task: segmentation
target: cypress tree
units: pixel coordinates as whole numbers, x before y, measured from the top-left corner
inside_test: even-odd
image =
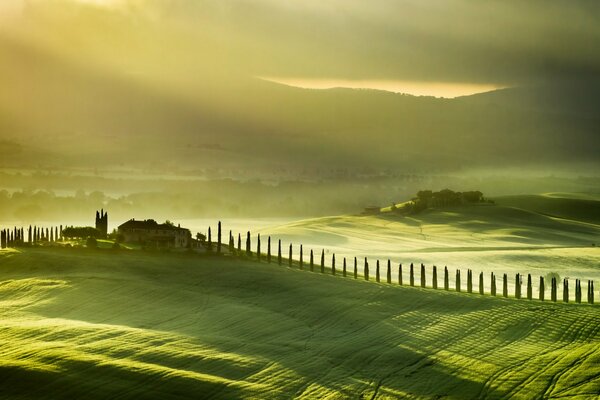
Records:
[[[271,263],[272,259],[271,246],[271,238],[272,237],[268,236],[267,251],[267,262],[270,263]]]
[[[55,227],[55,241],[59,241],[58,227]]]
[[[314,270],[314,258],[313,251],[311,248],[310,253],[310,271],[313,272]]]
[[[503,297],[508,297],[508,285],[507,274],[503,274]]]
[[[420,286],[423,288],[427,287],[426,286],[425,267],[424,264],[421,263],[421,269]]]
[[[233,235],[231,229],[229,232],[229,244],[228,249],[229,253],[233,254],[234,252],[234,240]]]
[[[492,296],[496,296],[496,278],[494,273],[492,271],[491,276],[491,294]]]
[[[581,291],[580,280],[578,279],[576,279],[575,284],[575,300],[577,304],[581,303]]]
[[[332,266],[331,270],[333,276],[334,275],[336,274],[335,265],[335,253],[333,253],[332,256]]]
[[[437,289],[438,288],[437,275],[437,268],[434,264],[432,272],[432,285],[433,289]]]
[[[553,277],[551,280],[551,300],[552,302],[556,302],[557,300],[557,283],[556,278]]]
[[[563,281],[563,301],[564,303],[568,303],[569,301],[569,293],[568,284],[568,280],[565,278]]]
[[[31,245],[32,241],[32,229],[31,224],[28,229],[28,241]]]
[[[217,254],[221,254],[222,231],[221,232],[222,227],[221,225],[221,221],[218,221],[218,227],[217,246]],[[260,261],[260,257],[259,255],[259,259]]]
[[[391,284],[392,279],[391,276],[391,262],[388,258],[387,267],[387,283],[390,284]]]
[[[211,228],[209,225],[208,230],[208,245],[207,249],[209,252],[212,251],[212,241],[211,232]]]
[[[521,277],[519,273],[517,273],[515,279],[515,298],[520,299],[521,297]]]
[[[321,260],[319,261],[321,261],[320,265],[321,273],[324,273],[325,271],[325,262],[324,249],[322,249]]]
[[[380,282],[380,267],[379,260],[376,260],[376,282]]]
[[[261,259],[261,243],[260,232],[257,236],[257,259],[260,263]]]
[[[527,285],[527,296],[528,300],[532,300],[532,285],[531,274],[528,274]]]
[[[484,294],[484,277],[483,272],[480,272],[479,279],[479,294],[482,295]]]
[[[300,247],[299,260],[299,269],[302,270],[303,270],[303,246],[301,243]]]
[[[403,276],[402,265],[400,262],[398,269],[398,283],[399,285],[403,285]]]
[[[60,225],[60,241],[63,241],[64,240],[63,235],[63,225]]]
[[[50,229],[46,228],[46,241],[50,240],[49,239],[49,230]]]
[[[456,272],[456,280],[455,284],[456,288],[456,291],[459,292],[461,291],[461,285],[460,270],[457,269]]]
[[[544,301],[545,293],[544,277],[540,276],[539,291],[539,299],[540,301]]]
[[[364,261],[364,279],[368,281],[369,279],[369,271],[367,258],[365,256]]]
[[[446,265],[444,268],[444,290],[448,291],[449,289],[449,273]]]
[[[588,285],[590,289],[589,288],[590,292],[588,298],[588,303],[593,304],[594,304],[594,295],[595,297],[594,288],[594,281],[592,280],[590,280]]]
[[[289,247],[288,262],[288,266],[291,267],[292,267],[292,244],[290,243]]]
[[[344,257],[343,260],[343,277],[346,277],[347,271],[346,257]]]
[[[281,239],[279,239],[278,242],[278,265],[282,266],[282,252]]]
[[[251,249],[251,236],[250,231],[247,232],[246,245],[246,256],[251,257],[252,254]]]
[[[357,257],[354,257],[354,279],[357,279],[358,277]]]
[[[238,233],[238,240],[237,247],[238,255],[241,255],[242,250],[241,245],[241,233]]]
[[[410,274],[409,278],[410,286],[414,286],[414,267],[412,262],[410,265]]]
[[[467,291],[468,293],[472,293],[472,272],[469,268],[467,271]]]
[[[54,229],[50,228],[50,242],[54,242]]]

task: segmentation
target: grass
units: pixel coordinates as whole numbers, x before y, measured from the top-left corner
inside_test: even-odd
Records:
[[[494,272],[499,276],[504,273],[509,274],[511,291],[515,274],[520,273],[524,275],[531,273],[536,283],[539,277],[554,271],[564,278],[600,281],[600,224],[594,223],[594,208],[590,205],[580,213],[581,201],[589,202],[594,200],[559,198],[562,205],[562,215],[558,217],[536,211],[528,196],[512,197],[514,206],[503,205],[505,200],[498,200],[499,205],[481,205],[430,209],[414,215],[404,216],[388,213],[370,216],[345,215],[304,220],[259,230],[261,234],[280,238],[286,243],[303,244],[305,251],[326,249],[328,262],[333,252],[337,257],[362,258],[367,256],[371,261],[391,259],[394,264],[425,263],[430,275],[431,265],[446,266],[452,271],[450,279],[453,283],[455,269],[472,269],[476,275],[482,270],[486,277],[485,286],[489,291],[489,273]],[[590,216],[590,221],[583,220],[583,216],[588,211]],[[566,215],[579,215],[578,219],[568,219]],[[569,294],[574,298],[572,289]]]
[[[147,254],[143,252],[52,248],[0,251],[0,398],[225,398],[443,398],[596,398],[600,390],[600,310],[597,306],[542,303],[372,283],[226,257],[206,257],[181,254]]]

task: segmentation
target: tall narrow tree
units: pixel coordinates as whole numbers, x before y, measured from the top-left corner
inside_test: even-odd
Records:
[[[335,253],[333,253],[332,256],[332,265],[331,269],[332,275],[335,275],[336,273]]]
[[[208,230],[208,242],[207,249],[209,252],[212,251],[212,239],[211,232],[211,228],[209,225]]]
[[[379,260],[376,260],[376,282],[380,282],[380,265]]]
[[[492,296],[496,296],[496,291],[497,293],[496,286],[496,278],[494,273],[492,271],[491,276],[491,283],[490,281],[491,289],[491,294]]]
[[[242,253],[241,238],[241,233],[238,233],[238,239],[237,248],[238,254],[240,257]]]
[[[322,249],[321,259],[320,261],[320,265],[321,273],[324,273],[325,271],[325,262],[324,249]]]
[[[424,288],[426,287],[426,283],[425,268],[424,264],[421,263],[421,270],[420,285],[423,289]]]
[[[449,289],[449,272],[447,266],[445,266],[444,269],[444,290],[448,291]]]
[[[222,233],[222,228],[221,221],[218,221],[218,226],[217,245],[217,254],[221,254]]]
[[[544,301],[545,294],[545,290],[544,277],[540,276],[539,287],[539,299],[540,301]]]
[[[563,281],[563,301],[564,303],[568,303],[569,301],[569,295],[568,280],[565,278]]]
[[[515,277],[515,298],[520,299],[521,297],[521,277],[519,273],[517,273]]]
[[[390,259],[388,259],[387,264],[387,283],[390,284],[391,284],[392,279],[391,274],[391,263]]]
[[[292,261],[293,263],[292,254],[292,246],[291,242],[289,246],[288,259],[288,266],[291,267],[292,267]]]
[[[346,258],[345,256],[343,259],[343,277],[346,277],[347,273],[347,269]]]
[[[557,300],[557,281],[555,277],[554,276],[551,280],[551,300],[552,302],[556,302]]]
[[[281,239],[279,239],[278,242],[278,265],[282,266],[282,252]]]
[[[251,235],[250,231],[247,232],[246,245],[246,254],[249,258],[250,257],[252,256],[251,245]]]
[[[400,262],[398,269],[398,283],[399,285],[403,285],[403,270],[402,265]]]
[[[299,269],[302,270],[303,270],[303,246],[301,243],[300,247],[299,258]]]
[[[310,253],[310,271],[313,272],[314,270],[314,258],[313,251],[311,248]]]
[[[271,246],[271,236],[268,236],[267,249],[267,262],[270,263],[271,263],[272,259]]]
[[[433,289],[437,289],[438,287],[437,268],[435,265],[433,265],[432,270],[432,287]]]
[[[409,278],[410,286],[414,286],[414,267],[412,262],[410,265],[410,273]]]
[[[261,241],[260,232],[257,236],[257,252],[256,250],[257,255],[257,259],[260,263],[261,259]]]
[[[367,258],[366,256],[364,259],[364,276],[365,280],[369,281],[369,270]]]
[[[468,293],[472,293],[472,286],[473,288],[472,279],[472,270],[468,269],[467,272],[467,291]]]
[[[503,297],[508,297],[508,281],[507,274],[503,274]]]
[[[462,291],[461,290],[461,281],[460,270],[457,269],[456,271],[455,290],[458,292]]]
[[[484,294],[484,279],[483,272],[480,272],[479,279],[479,287],[478,285],[479,290],[479,294],[482,295]]]
[[[528,300],[532,300],[532,295],[533,290],[532,285],[531,274],[528,274],[527,285],[527,298]]]
[[[358,277],[358,268],[357,257],[354,257],[354,279],[357,279]]]

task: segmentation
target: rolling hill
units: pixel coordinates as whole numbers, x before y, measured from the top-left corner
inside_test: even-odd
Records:
[[[7,398],[217,398],[498,398],[596,397],[600,389],[600,334],[596,306],[531,302],[372,283],[231,258],[202,257],[189,255],[55,249],[31,249],[20,251],[0,251],[0,319],[0,397]]]
[[[395,263],[424,263],[428,265],[447,266],[452,269],[472,269],[476,272],[544,275],[554,271],[564,277],[600,280],[600,248],[596,246],[600,241],[600,228],[595,219],[600,207],[599,201],[562,197],[532,196],[499,197],[496,205],[482,205],[433,208],[411,215],[403,215],[387,212],[376,215],[346,215],[308,219],[259,230],[262,235],[272,235],[285,241],[304,245],[305,250],[325,248],[328,253],[336,253],[338,257],[368,257],[372,259],[390,259]]]

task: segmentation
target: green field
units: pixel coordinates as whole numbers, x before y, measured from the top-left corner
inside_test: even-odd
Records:
[[[594,306],[507,299],[375,283],[231,258],[180,254],[149,254],[138,251],[123,251],[50,248],[0,251],[0,398],[154,398],[165,399],[190,398],[417,398],[597,398],[600,388],[600,308]]]
[[[314,249],[319,252],[324,248],[328,254],[335,253],[337,257],[368,257],[373,265],[375,259],[390,260],[395,264],[425,263],[430,274],[432,265],[450,268],[452,282],[454,269],[471,269],[476,273],[483,271],[486,277],[485,286],[489,290],[489,273],[494,271],[498,277],[507,272],[512,283],[516,273],[526,274],[531,273],[536,283],[539,277],[555,271],[562,278],[600,281],[600,226],[595,219],[600,213],[600,200],[569,198],[564,193],[561,197],[539,196],[516,196],[499,198],[496,205],[455,206],[438,209],[432,208],[417,214],[401,215],[390,212],[368,216],[346,215],[303,220],[259,230],[261,234],[280,238],[286,243],[303,244],[305,252]]]

